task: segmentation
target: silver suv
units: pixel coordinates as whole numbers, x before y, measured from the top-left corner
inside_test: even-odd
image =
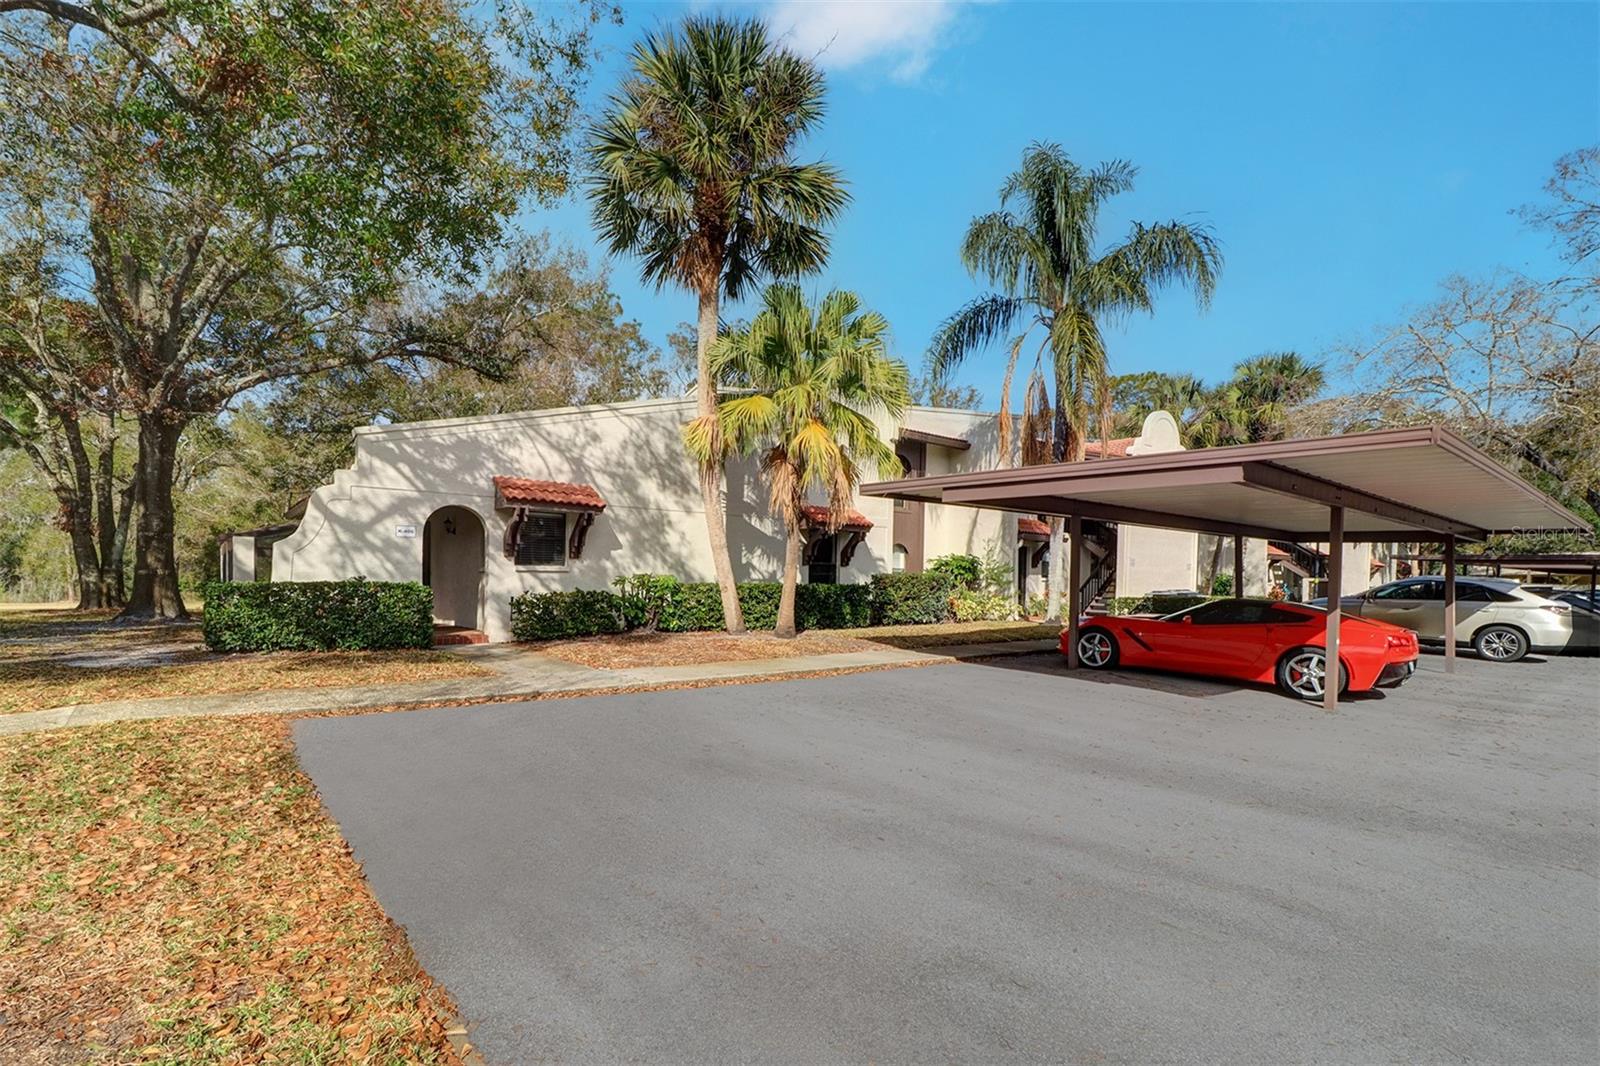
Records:
[[[1481,658],[1502,662],[1515,662],[1530,652],[1559,653],[1573,640],[1572,608],[1523,590],[1516,581],[1497,578],[1456,578],[1456,644],[1471,646]],[[1418,577],[1393,582],[1341,600],[1341,610],[1358,616],[1388,622],[1414,630],[1421,641],[1444,642],[1444,579],[1440,577]]]

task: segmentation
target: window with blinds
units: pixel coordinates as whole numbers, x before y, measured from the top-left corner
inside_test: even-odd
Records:
[[[558,513],[541,513],[531,512],[526,514],[519,528],[515,552],[515,564],[519,566],[544,566],[559,565],[564,562],[566,553],[565,536],[565,515]]]

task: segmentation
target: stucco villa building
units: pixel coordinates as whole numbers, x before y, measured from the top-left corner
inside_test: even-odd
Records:
[[[221,567],[224,580],[419,580],[433,587],[437,622],[484,633],[490,641],[509,640],[509,599],[526,591],[609,588],[616,577],[649,572],[698,581],[714,580],[696,471],[683,448],[679,430],[695,414],[692,396],[358,428],[353,465],[311,494],[283,526],[227,535],[221,543]],[[1044,592],[1049,527],[1036,516],[860,496],[845,526],[830,534],[818,507],[802,558],[801,581],[858,584],[881,572],[920,569],[940,555],[963,553],[1010,563],[1019,603]],[[1196,533],[1091,523],[1084,533],[1086,598],[1194,588],[1209,548]],[[879,429],[911,475],[928,475],[990,469],[1001,466],[996,415],[919,405]],[[726,510],[730,551],[738,580],[777,580],[782,574],[783,534],[753,460],[737,460],[727,468]],[[1090,443],[1091,458],[1181,450],[1177,425],[1166,412],[1154,412],[1138,437]],[[1251,541],[1246,552],[1246,591],[1264,592],[1270,577],[1266,543]]]

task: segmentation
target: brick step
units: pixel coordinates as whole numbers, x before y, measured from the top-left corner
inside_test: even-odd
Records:
[[[433,646],[439,646],[488,644],[486,633],[478,630],[465,627],[435,625],[433,631]]]

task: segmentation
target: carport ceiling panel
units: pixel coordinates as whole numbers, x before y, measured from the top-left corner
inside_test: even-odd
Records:
[[[1517,527],[1547,527],[1559,521],[1547,502],[1507,483],[1505,479],[1439,447],[1392,448],[1378,453],[1327,453],[1315,456],[1276,461],[1276,465],[1346,485],[1358,485],[1363,491],[1454,518],[1485,529],[1506,530]]]
[[[1314,501],[1299,499],[1241,484],[1219,484],[1121,490],[1085,490],[1072,492],[1070,499],[1100,506],[1187,517],[1222,526],[1254,526],[1273,535],[1298,534],[1326,540],[1329,516],[1328,506]],[[1002,490],[949,488],[944,497],[949,502],[1030,512],[1037,504],[1041,513],[1070,513],[1071,506],[1063,499],[1058,507],[1047,507],[1050,496],[1022,496]],[[1409,532],[1413,527],[1354,510],[1347,512],[1347,530],[1354,532]]]

